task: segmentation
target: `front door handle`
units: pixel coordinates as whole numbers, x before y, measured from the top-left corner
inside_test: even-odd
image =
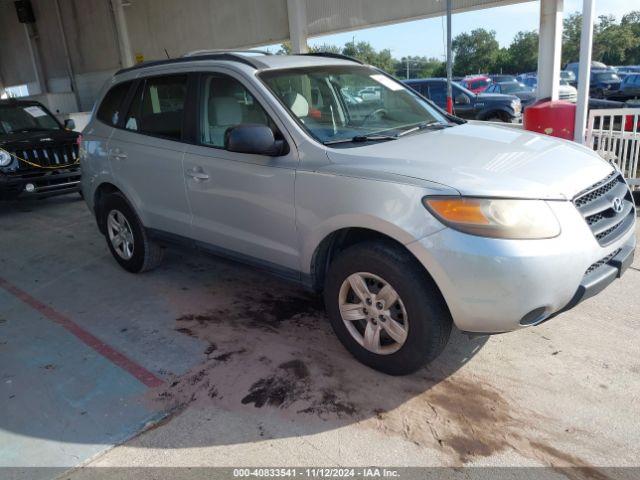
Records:
[[[192,178],[197,181],[205,181],[209,179],[209,175],[200,170],[196,170],[194,169],[186,172],[186,175],[191,178]]]

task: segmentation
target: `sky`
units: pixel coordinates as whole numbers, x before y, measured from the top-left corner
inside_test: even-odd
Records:
[[[307,42],[311,45],[317,45],[325,43],[341,46],[355,38],[355,42],[368,41],[377,49],[389,48],[394,57],[399,58],[407,55],[443,58],[445,51],[445,33],[446,23],[444,17],[440,17],[392,25],[312,38]],[[539,21],[539,2],[535,1],[490,9],[467,12],[453,15],[452,20],[452,36],[481,27],[496,31],[496,37],[501,46],[508,46],[518,31],[537,30]],[[640,2],[636,0],[596,0],[596,16],[613,14],[619,21],[621,16],[635,9],[640,10]],[[582,0],[564,0],[564,15],[582,10]],[[271,47],[272,52],[278,48]]]

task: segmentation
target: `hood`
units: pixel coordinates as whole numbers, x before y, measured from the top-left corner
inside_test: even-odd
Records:
[[[40,146],[44,147],[62,143],[70,143],[76,140],[80,133],[62,129],[60,130],[37,131],[31,132],[20,132],[8,134],[0,134],[0,147],[7,149],[31,149]]]
[[[510,95],[497,93],[478,93],[477,96],[478,101],[482,101],[499,102],[509,103],[514,100],[514,95]]]
[[[328,150],[328,156],[332,163],[324,169],[335,173],[358,170],[357,174],[366,177],[368,172],[386,172],[433,182],[451,187],[464,195],[512,197],[517,198],[570,199],[583,190],[604,178],[612,172],[612,167],[594,152],[575,143],[512,128],[484,125],[479,122],[469,122],[465,124],[436,131],[425,131],[391,141],[376,143],[361,147]]]

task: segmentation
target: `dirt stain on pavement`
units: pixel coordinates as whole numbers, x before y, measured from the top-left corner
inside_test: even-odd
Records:
[[[405,377],[389,377],[361,365],[349,355],[335,337],[327,320],[319,297],[305,293],[285,283],[226,279],[215,284],[200,306],[200,311],[186,313],[177,318],[177,331],[201,340],[207,345],[201,365],[186,374],[176,377],[150,394],[168,410],[189,405],[202,409],[212,405],[232,411],[271,411],[297,423],[327,422],[327,428],[358,422],[364,428],[403,438],[417,446],[437,450],[453,466],[466,464],[472,460],[510,451],[547,465],[559,464],[576,467],[580,478],[603,480],[606,476],[579,458],[564,454],[549,445],[549,439],[563,438],[565,444],[573,437],[564,431],[562,423],[525,409],[484,380],[458,370],[485,341],[458,335],[441,358],[419,373]],[[185,308],[194,308],[192,298],[184,302]]]

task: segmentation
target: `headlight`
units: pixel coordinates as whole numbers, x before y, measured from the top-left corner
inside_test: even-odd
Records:
[[[461,197],[427,197],[423,199],[425,207],[446,225],[457,230],[474,235],[497,238],[514,239],[539,239],[555,237],[560,234],[560,226],[553,212],[546,202],[539,200],[519,200]]]
[[[12,157],[9,153],[4,150],[0,149],[0,167],[5,167],[11,164],[12,162]]]
[[[512,100],[511,105],[512,109],[517,112],[518,111],[520,111],[521,107],[521,101],[519,100]]]

